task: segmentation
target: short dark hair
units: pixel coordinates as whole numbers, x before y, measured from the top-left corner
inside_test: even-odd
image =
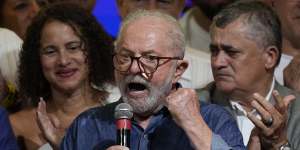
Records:
[[[280,60],[282,45],[282,40],[281,25],[278,17],[274,11],[268,6],[262,2],[253,0],[241,0],[236,2],[229,5],[222,10],[214,17],[213,22],[211,28],[217,27],[220,28],[225,28],[229,24],[233,22],[242,17],[243,17],[243,23],[250,29],[253,40],[256,40],[257,43],[263,47],[274,46],[279,50],[279,56],[276,65],[278,65]]]
[[[47,22],[52,21],[58,21],[66,24],[70,26],[83,42],[87,51],[87,56],[89,71],[88,77],[90,82],[102,90],[105,91],[103,87],[105,83],[112,82],[114,78],[113,73],[112,57],[113,45],[113,41],[105,32],[93,16],[78,5],[69,3],[57,3],[46,7],[38,13],[38,15],[34,18],[32,23],[28,28],[22,49],[20,54],[19,77],[19,88],[21,96],[27,99],[31,99],[31,104],[36,105],[38,101],[39,97],[49,98],[51,95],[50,86],[43,74],[40,59],[40,47],[41,49],[40,40],[42,31]]]

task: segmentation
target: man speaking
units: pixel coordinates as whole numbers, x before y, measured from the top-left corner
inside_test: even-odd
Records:
[[[199,106],[199,100],[195,91],[191,89],[180,88],[177,82],[189,64],[184,59],[183,61],[185,44],[184,35],[177,21],[173,18],[163,13],[151,11],[139,10],[134,13],[129,15],[124,21],[117,40],[115,50],[113,57],[115,72],[115,78],[122,96],[121,100],[115,103],[109,104],[103,107],[98,107],[87,111],[82,114],[74,121],[62,143],[61,149],[75,149],[79,150],[100,149],[108,149],[110,150],[125,149],[129,148],[117,144],[116,140],[117,134],[117,128],[115,123],[114,114],[115,107],[120,103],[124,102],[131,105],[133,110],[133,117],[131,121],[130,149],[135,150],[164,150],[215,149],[245,149],[241,135],[235,122],[226,111],[215,105],[203,105]]]

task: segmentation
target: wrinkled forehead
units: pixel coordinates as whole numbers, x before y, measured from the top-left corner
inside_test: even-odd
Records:
[[[239,18],[223,27],[219,27],[214,24],[211,26],[210,33],[211,39],[215,39],[216,37],[225,36],[231,36],[247,38],[247,39],[252,40],[255,36],[256,32],[248,22],[247,22],[245,17],[239,17]]]
[[[168,36],[168,32],[171,28],[169,24],[161,19],[154,19],[150,17],[146,17],[148,18],[143,18],[132,22],[125,28],[122,35],[121,40],[120,46],[124,46],[128,49],[142,51],[147,50],[151,50],[159,54],[167,54],[171,51],[172,47],[172,40],[170,36]]]

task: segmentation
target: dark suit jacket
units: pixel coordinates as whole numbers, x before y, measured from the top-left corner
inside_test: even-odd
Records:
[[[286,96],[292,94],[296,96],[296,100],[295,100],[289,105],[288,114],[288,127],[287,129],[288,139],[292,149],[295,150],[300,150],[300,98],[299,94],[283,86],[276,82],[274,88],[278,91],[281,96]],[[217,104],[222,106],[227,110],[236,118],[235,112],[233,110],[230,104],[229,99],[226,95],[216,89],[216,86],[214,82],[209,83],[205,88],[197,90],[199,96],[201,101],[203,101],[209,103]]]

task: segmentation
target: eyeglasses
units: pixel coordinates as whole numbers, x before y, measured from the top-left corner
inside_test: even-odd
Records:
[[[148,55],[144,55],[137,57],[126,55],[116,53],[113,55],[113,59],[114,67],[117,71],[124,73],[128,73],[133,63],[133,60],[136,60],[138,65],[141,72],[147,74],[148,77],[157,70],[157,68],[168,62],[172,60],[182,60],[182,58],[178,57],[161,57]]]

